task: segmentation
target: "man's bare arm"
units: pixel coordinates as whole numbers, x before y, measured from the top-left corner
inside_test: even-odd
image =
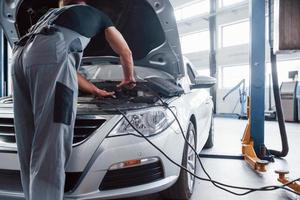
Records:
[[[120,56],[121,63],[123,67],[124,76],[124,80],[117,86],[119,87],[128,86],[131,88],[135,86],[135,82],[134,73],[133,71],[134,65],[131,51],[128,45],[123,37],[119,31],[114,27],[110,27],[105,30],[105,36],[112,49]],[[96,95],[97,96],[114,96],[114,93],[105,91],[98,88],[83,77],[83,76],[78,73],[78,81],[79,89],[84,92]]]
[[[134,68],[132,53],[127,43],[119,31],[114,27],[110,27],[105,30],[105,35],[106,39],[111,47],[120,57],[121,63],[123,67],[124,77],[124,79],[119,86],[120,87],[124,86],[125,85],[129,85],[133,83],[135,83],[134,72],[133,68]]]

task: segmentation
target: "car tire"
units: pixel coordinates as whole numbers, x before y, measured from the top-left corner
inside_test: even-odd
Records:
[[[189,200],[193,192],[195,183],[195,177],[191,175],[185,171],[181,169],[179,177],[176,183],[168,189],[162,192],[161,195],[164,199],[181,200]],[[194,173],[196,173],[196,155],[194,152],[192,156],[193,149],[188,146],[188,144],[185,144],[183,156],[182,165],[183,166],[188,169]],[[189,124],[188,131],[186,136],[191,145],[196,149],[197,141],[197,136],[195,128],[193,123],[191,121]]]
[[[208,149],[213,147],[214,145],[214,119],[212,115],[211,120],[211,124],[209,132],[209,135],[207,140],[204,146],[204,149]]]

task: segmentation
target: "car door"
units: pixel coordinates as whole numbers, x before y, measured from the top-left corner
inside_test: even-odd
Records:
[[[191,106],[194,106],[193,110],[196,117],[197,125],[197,138],[198,150],[200,151],[205,143],[208,137],[209,128],[210,128],[213,105],[212,99],[209,93],[209,89],[194,89],[190,91],[193,97],[193,98],[197,99],[197,103]],[[186,64],[186,68],[188,76],[190,80],[191,84],[195,84],[195,79],[198,74],[197,73],[191,63],[187,62]]]

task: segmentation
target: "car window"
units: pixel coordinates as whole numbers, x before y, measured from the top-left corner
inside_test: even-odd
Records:
[[[194,85],[196,76],[193,70],[192,69],[191,65],[189,64],[187,64],[187,72],[191,82],[192,83],[193,83]]]

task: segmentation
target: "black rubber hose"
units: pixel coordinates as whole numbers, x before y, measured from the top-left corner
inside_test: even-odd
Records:
[[[281,151],[275,150],[269,150],[269,153],[277,157],[286,157],[289,151],[289,146],[288,141],[285,124],[285,121],[283,113],[281,100],[279,84],[278,78],[277,65],[277,57],[274,53],[273,48],[273,42],[272,37],[273,39],[272,32],[272,4],[273,0],[269,0],[269,33],[270,51],[271,65],[272,71],[273,91],[274,95],[275,103],[278,119],[278,123],[280,131],[281,141],[282,145],[282,149]]]
[[[277,59],[275,54],[274,56],[273,48],[271,48],[271,58],[272,74],[273,86],[273,90],[275,102],[276,109],[278,118],[278,122],[280,131],[282,147],[282,151],[273,150],[269,150],[269,152],[273,155],[277,157],[286,157],[289,151],[289,147],[286,130],[285,123],[284,115],[283,115],[281,99],[280,95],[280,91],[278,83],[277,63]]]

